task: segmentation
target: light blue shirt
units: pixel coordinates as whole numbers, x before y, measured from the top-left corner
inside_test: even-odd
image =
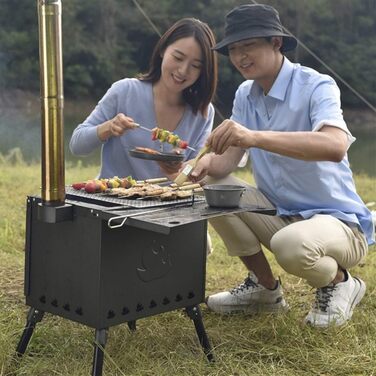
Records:
[[[347,156],[340,163],[325,161],[305,161],[287,157],[253,147],[249,151],[252,164],[253,174],[258,188],[276,207],[278,215],[300,215],[304,218],[309,218],[318,213],[331,215],[349,224],[359,225],[371,245],[374,241],[374,229],[370,212],[357,194]],[[309,68],[292,63],[285,57],[281,70],[269,93],[265,96],[261,87],[253,81],[249,80],[241,84],[237,91],[234,102],[232,119],[252,130],[273,131],[319,131],[325,123],[342,129],[348,134],[349,145],[355,140],[351,135],[343,119],[340,101],[340,92],[334,80]]]
[[[84,156],[89,154],[98,148],[102,148],[100,178],[109,178],[114,176],[125,177],[130,175],[137,180],[165,176],[156,161],[133,158],[129,155],[129,151],[137,146],[146,147],[160,150],[161,142],[151,140],[151,133],[141,129],[130,130],[120,137],[112,137],[103,143],[97,136],[97,126],[121,113],[132,118],[137,123],[151,129],[157,126],[157,122],[154,107],[154,101],[151,83],[132,78],[130,79],[123,79],[114,83],[84,122],[75,129],[72,135],[69,146],[72,154]],[[214,116],[214,107],[210,104],[208,110],[208,114],[206,118],[199,112],[195,115],[192,111],[190,106],[186,105],[185,111],[174,133],[178,135],[181,139],[188,142],[190,146],[197,150],[202,148],[212,129]],[[185,153],[185,161],[194,158],[197,153],[187,149]],[[172,145],[163,144],[164,151],[170,151]],[[159,124],[159,128],[163,128],[163,124]]]

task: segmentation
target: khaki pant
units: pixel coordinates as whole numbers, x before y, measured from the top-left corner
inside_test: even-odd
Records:
[[[350,227],[336,218],[329,215],[315,215],[309,219],[304,219],[299,216],[287,217],[271,216],[247,212],[239,214],[232,214],[210,219],[210,223],[223,240],[230,256],[249,256],[258,253],[261,249],[261,244],[272,251],[279,265],[287,272],[305,279],[312,287],[322,287],[328,285],[336,276],[338,265],[345,269],[356,266],[367,253],[368,249],[366,238],[356,226]],[[209,184],[243,184],[247,189],[242,198],[242,203],[268,208],[273,208],[272,204],[260,191],[241,180],[229,175],[225,179],[216,180],[210,179]]]

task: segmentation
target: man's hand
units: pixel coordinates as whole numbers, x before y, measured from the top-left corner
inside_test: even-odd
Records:
[[[226,120],[214,130],[207,141],[213,152],[222,156],[231,146],[241,150],[253,147],[292,158],[309,161],[327,161],[340,162],[346,153],[348,146],[348,135],[344,130],[330,125],[325,125],[318,131],[293,131],[289,132],[273,131],[269,130],[265,131],[257,131],[248,129],[237,123],[231,120]]]
[[[240,124],[232,120],[226,119],[214,130],[208,139],[207,143],[216,154],[222,154],[231,146],[242,148],[246,149],[250,147],[250,143],[251,131],[246,128]]]

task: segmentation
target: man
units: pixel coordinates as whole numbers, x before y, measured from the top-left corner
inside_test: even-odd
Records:
[[[304,279],[317,290],[314,304],[304,321],[315,326],[341,325],[351,318],[354,308],[365,294],[366,286],[360,278],[352,277],[347,269],[357,265],[367,253],[369,244],[374,243],[374,230],[370,213],[356,192],[346,153],[349,146],[354,140],[342,117],[339,89],[333,79],[306,67],[291,63],[283,54],[297,46],[295,38],[284,33],[276,10],[271,5],[240,5],[227,14],[224,39],[214,47],[221,54],[226,55],[246,80],[237,90],[231,118],[218,126],[206,142],[214,152],[203,157],[191,174],[191,179],[197,181],[208,175],[220,183],[234,181],[228,176],[237,166],[245,152],[249,150],[253,173],[258,188],[248,187],[244,199],[246,203],[276,208],[277,216],[268,216],[252,213],[225,216],[210,221],[223,240],[231,256],[239,256],[250,273],[244,282],[228,292],[222,292],[208,297],[207,306],[218,313],[273,311],[283,310],[287,307],[280,284],[275,278],[260,245],[272,251],[277,261],[285,271]]]

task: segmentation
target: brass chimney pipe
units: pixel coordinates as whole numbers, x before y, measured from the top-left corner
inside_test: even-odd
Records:
[[[42,148],[42,202],[47,205],[54,206],[62,205],[65,199],[64,131],[63,120],[64,97],[63,90],[62,49],[62,32],[61,19],[62,9],[61,0],[37,0],[38,4],[39,44],[40,74],[41,112]]]

